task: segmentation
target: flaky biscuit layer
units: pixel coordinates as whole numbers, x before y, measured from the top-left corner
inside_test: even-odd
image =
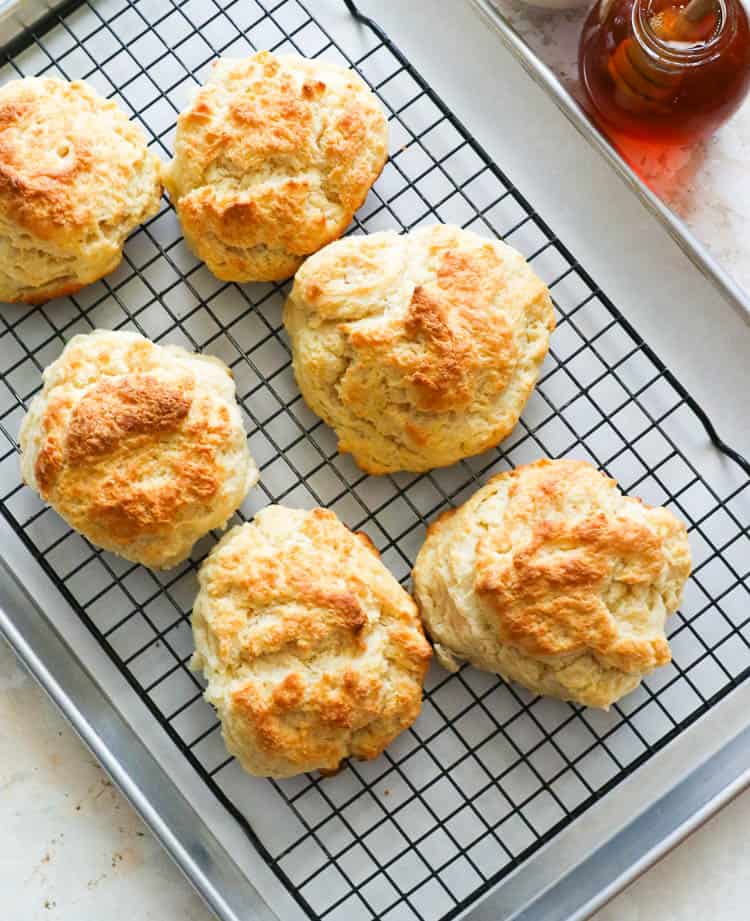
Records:
[[[253,522],[231,530],[210,554],[199,572],[200,587],[192,618],[196,651],[192,665],[202,668],[208,683],[205,696],[218,710],[227,747],[251,774],[284,778],[305,771],[336,771],[344,758],[374,759],[399,733],[412,724],[420,711],[423,681],[431,653],[421,627],[414,602],[382,564],[374,547],[364,535],[351,533],[330,510],[303,511],[270,505],[258,513]]]
[[[521,684],[535,692],[605,708],[638,685],[642,677],[671,659],[664,628],[666,617],[677,609],[692,565],[686,527],[667,509],[650,507],[619,492],[615,483],[587,463],[573,460],[542,461],[496,476],[458,509],[444,514],[431,526],[414,568],[414,591],[421,615],[442,662],[454,670],[462,659]]]
[[[0,300],[34,303],[71,293],[113,271],[121,260],[124,241],[136,226],[158,212],[161,193],[161,161],[148,149],[142,130],[113,102],[104,99],[84,82],[30,77],[11,81],[0,88]]]
[[[177,346],[158,346],[136,333],[99,331],[73,337],[57,360],[44,371],[44,388],[33,400],[21,427],[22,471],[24,480],[69,523],[96,545],[153,568],[168,568],[187,557],[195,541],[212,529],[224,526],[258,478],[258,470],[250,455],[231,373],[219,359],[190,353]]]
[[[219,279],[242,282],[280,280],[291,276],[306,257],[343,233],[381,171],[387,158],[387,123],[380,103],[356,73],[321,59],[310,60],[294,55],[276,55],[263,51],[243,60],[219,59],[206,85],[200,88],[178,119],[174,158],[165,175],[165,183],[180,218],[186,241]]]
[[[452,226],[434,224],[401,236],[392,232],[350,237],[330,245],[307,261],[297,273],[283,319],[291,340],[296,378],[309,407],[337,432],[341,452],[350,452],[362,470],[376,474],[405,470],[417,472],[448,465],[497,445],[513,429],[536,382],[554,324],[554,313],[548,290],[519,253],[504,244]]]

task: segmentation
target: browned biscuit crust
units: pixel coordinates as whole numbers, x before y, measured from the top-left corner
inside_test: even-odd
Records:
[[[378,100],[355,73],[328,62],[262,51],[245,60],[218,60],[210,77],[178,119],[174,158],[164,179],[190,246],[218,278],[234,281],[281,280],[293,274],[306,256],[342,234],[382,169],[387,157],[387,122]]]
[[[509,247],[456,227],[434,224],[401,236],[391,232],[345,238],[310,258],[298,272],[283,315],[291,340],[297,381],[309,407],[337,431],[340,451],[351,453],[360,467],[373,474],[405,470],[418,472],[450,464],[493,447],[512,431],[537,379],[554,324],[554,313],[548,290],[519,253]]]
[[[101,331],[75,337],[45,373],[45,388],[33,401],[21,429],[23,478],[68,522],[97,545],[154,568],[172,566],[187,556],[194,542],[211,528],[223,526],[257,478],[257,470],[249,454],[229,370],[217,360],[192,354],[174,346],[158,346],[136,334]]]
[[[160,161],[147,147],[143,132],[112,102],[104,99],[82,81],[67,82],[54,78],[27,78],[6,83],[0,90],[0,296],[2,300],[34,303],[72,293],[113,270],[119,264],[125,239],[137,225],[157,212],[161,195]]]
[[[637,686],[643,676],[671,659],[664,631],[665,618],[677,608],[692,564],[685,525],[665,508],[651,508],[618,492],[616,484],[587,463],[571,460],[539,461],[495,477],[457,510],[441,517],[432,525],[414,568],[415,595],[425,624],[444,662],[452,668],[462,658],[485,670],[494,671],[537,692],[603,708]]]
[[[253,522],[231,530],[209,556],[199,572],[200,590],[194,609],[195,667],[202,667],[208,682],[206,697],[218,710],[227,747],[251,774],[284,777],[306,771],[334,772],[345,758],[373,759],[419,715],[424,676],[430,659],[430,647],[424,638],[414,602],[379,561],[377,552],[366,536],[351,533],[330,511],[318,509],[308,512],[271,505],[257,514]]]

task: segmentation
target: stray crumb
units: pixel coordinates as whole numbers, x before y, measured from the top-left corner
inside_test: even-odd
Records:
[[[44,908],[48,910],[52,909],[52,908],[56,907],[56,902],[53,900],[49,899],[45,899],[44,904]]]
[[[108,788],[112,787],[111,781],[106,777],[102,777],[100,780],[100,784],[101,788],[98,792],[94,797],[95,800],[97,800],[103,795],[107,792]]]
[[[43,857],[41,861],[42,864],[46,864],[50,862],[51,858],[50,854],[46,853]]]
[[[145,837],[145,833],[141,831],[136,831],[136,833],[135,833],[137,837]]]
[[[78,803],[75,807],[75,811],[78,812],[82,811],[81,810],[81,805],[79,804]]]
[[[122,862],[123,858],[122,854],[117,852],[112,855],[111,865],[113,869],[116,869],[117,865]]]
[[[384,792],[384,796],[386,796],[386,797],[390,795],[390,791],[389,789],[385,789]]]

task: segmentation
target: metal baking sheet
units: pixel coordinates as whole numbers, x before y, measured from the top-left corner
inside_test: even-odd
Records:
[[[43,71],[85,77],[116,98],[143,123],[161,154],[168,156],[175,113],[217,49],[228,54],[285,42],[307,54],[348,55],[378,90],[392,113],[392,161],[359,216],[358,231],[448,219],[509,238],[551,283],[561,319],[543,379],[519,429],[496,453],[423,477],[365,478],[335,452],[330,433],[307,413],[293,386],[279,314],[283,289],[219,284],[189,256],[169,207],[128,241],[126,261],[114,276],[74,297],[37,309],[4,307],[0,322],[0,361],[6,388],[0,410],[0,493],[5,502],[2,555],[32,596],[0,574],[0,627],[220,918],[448,918],[580,918],[744,783],[747,766],[747,527],[750,511],[747,474],[713,446],[677,379],[684,381],[728,441],[750,454],[745,355],[750,336],[738,310],[746,301],[691,242],[601,147],[503,25],[479,17],[472,2],[361,3],[397,41],[416,72],[334,0],[314,5],[323,33],[300,2],[210,4],[95,0],[69,13],[5,67],[2,76]],[[315,777],[274,784],[245,777],[223,753],[211,712],[184,667],[191,646],[187,620],[205,540],[188,566],[156,576],[92,549],[19,485],[14,441],[24,402],[38,385],[39,368],[58,354],[64,339],[93,325],[124,326],[216,353],[233,364],[263,485],[242,507],[246,516],[270,499],[331,505],[351,525],[368,530],[396,575],[405,578],[428,519],[449,503],[459,502],[495,470],[545,454],[589,455],[649,501],[667,501],[689,521],[698,569],[681,614],[671,620],[675,662],[607,715],[540,700],[469,669],[454,677],[432,669],[423,716],[382,758],[322,782]],[[439,103],[441,97],[504,172],[491,169]]]

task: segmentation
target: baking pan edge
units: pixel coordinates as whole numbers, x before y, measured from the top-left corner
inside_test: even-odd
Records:
[[[221,921],[279,921],[276,915],[192,807],[95,679],[12,572],[0,550],[0,633],[154,834],[183,873]]]

